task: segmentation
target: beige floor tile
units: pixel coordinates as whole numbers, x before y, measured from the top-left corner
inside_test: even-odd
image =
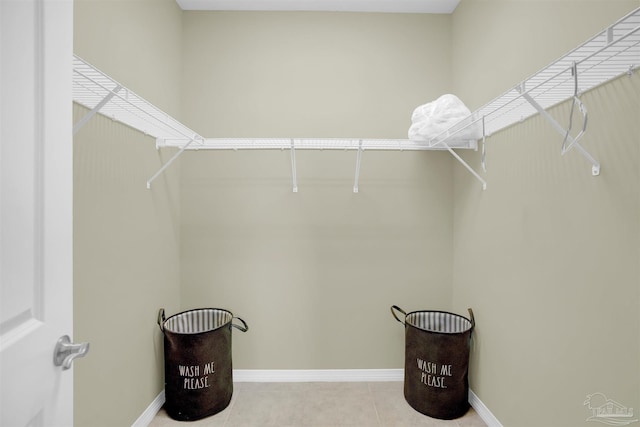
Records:
[[[471,408],[468,413],[464,416],[456,420],[459,427],[486,427],[486,424],[475,410]]]
[[[194,422],[184,423],[173,420],[161,409],[149,427],[177,427],[183,425],[198,427],[421,427],[486,427],[486,425],[473,409],[457,420],[440,420],[428,417],[414,410],[404,399],[402,382],[345,382],[341,383],[235,383],[234,394],[229,407],[220,413]]]
[[[183,422],[175,420],[169,417],[165,410],[161,409],[151,422],[148,427],[178,427],[182,426],[207,427],[224,427],[225,425],[230,408],[229,407],[218,414],[195,421],[187,421]]]
[[[304,393],[305,399],[303,406],[304,410],[302,426],[316,427],[333,426],[337,427],[346,426],[378,426],[378,421],[373,400],[366,383],[317,383],[312,389]]]
[[[403,382],[386,382],[382,383],[370,383],[369,385],[376,407],[381,427],[416,427],[420,426],[443,427],[459,427],[454,420],[440,420],[426,416],[412,408],[404,399]]]
[[[237,399],[230,413],[225,427],[251,427],[255,426],[274,427],[293,427],[302,425],[304,395],[298,392],[289,390],[285,387],[279,386],[269,391],[267,387],[262,386],[255,389],[244,389],[240,388],[237,392]]]
[[[151,422],[148,427],[178,427],[182,426],[205,427],[224,427],[233,406],[237,398],[237,394],[234,393],[228,406],[222,411],[216,414],[199,420],[182,422],[172,419],[167,413],[164,408],[161,409]]]

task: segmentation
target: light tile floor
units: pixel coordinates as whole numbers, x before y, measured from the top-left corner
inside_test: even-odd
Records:
[[[217,414],[197,421],[185,423],[172,420],[162,408],[148,427],[171,427],[185,424],[196,427],[358,427],[409,427],[420,426],[443,427],[486,427],[485,423],[472,408],[461,418],[454,420],[441,420],[428,417],[414,410],[404,399],[402,382],[344,382],[340,383],[235,383],[232,401],[225,410]]]

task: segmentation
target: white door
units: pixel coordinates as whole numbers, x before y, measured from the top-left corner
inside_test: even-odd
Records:
[[[0,427],[46,426],[71,426],[73,422],[73,370],[53,365],[54,348],[59,337],[72,334],[72,121],[71,77],[73,7],[72,0],[0,0],[0,348]]]

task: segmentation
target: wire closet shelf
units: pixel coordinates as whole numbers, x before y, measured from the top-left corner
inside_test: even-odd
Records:
[[[177,141],[184,145],[192,141],[202,141],[204,138],[146,100],[74,54],[73,63],[73,101],[91,110],[73,128],[75,134],[92,116],[98,112],[114,120],[129,126],[155,138]]]
[[[577,103],[581,94],[625,74],[631,75],[640,65],[640,7],[597,34],[593,37],[536,73],[522,81],[506,92],[478,109],[471,114],[431,140],[432,145],[440,144],[471,126],[482,126],[484,136],[489,136],[514,124],[521,122],[537,113],[541,113],[557,130],[572,141],[571,146],[577,148],[592,164],[593,176],[599,174],[600,164],[586,152],[569,133],[570,128],[561,127],[545,110],[572,99]],[[580,104],[584,117],[584,128],[586,128],[586,108]]]
[[[294,191],[298,191],[295,181],[295,149],[358,151],[354,192],[356,192],[362,151],[367,150],[448,150],[486,189],[486,181],[455,152],[454,148],[477,149],[477,141],[461,139],[462,131],[470,127],[480,127],[483,144],[486,137],[539,113],[570,142],[566,147],[563,141],[563,153],[574,147],[592,164],[592,173],[597,176],[601,165],[577,142],[584,132],[587,121],[586,109],[578,99],[581,94],[626,73],[631,75],[640,65],[640,7],[568,53],[469,115],[429,141],[414,141],[405,139],[329,138],[205,138],[197,133],[82,59],[73,55],[73,101],[91,110],[73,126],[74,135],[98,112],[155,138],[157,147],[175,147],[179,149],[147,182],[147,188],[175,160],[186,150],[263,150],[278,149],[291,151]],[[573,98],[584,116],[582,133],[575,137],[570,135],[571,122],[568,127],[559,124],[547,113],[547,109]]]
[[[446,150],[449,143],[456,148],[477,148],[477,140],[457,140],[435,146],[425,141],[413,141],[406,139],[340,138],[205,138],[200,135],[115,80],[86,61],[74,55],[73,62],[73,101],[91,110],[74,127],[74,134],[97,112],[156,138],[158,147],[174,147],[192,150],[206,149],[221,150],[247,150],[290,149],[292,144],[296,149],[329,150],[364,150],[368,149],[379,150]]]

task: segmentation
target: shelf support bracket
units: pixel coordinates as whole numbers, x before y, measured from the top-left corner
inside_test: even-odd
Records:
[[[482,185],[483,190],[486,190],[487,184],[485,180],[466,162],[454,151],[446,141],[466,127],[460,128],[452,132],[448,129],[429,141],[429,147],[442,146],[448,150],[452,156],[468,170]],[[484,116],[482,117],[483,129],[483,144],[481,161],[483,169],[485,169],[484,160],[484,142],[486,138],[486,134],[484,126]],[[446,136],[434,143],[433,140],[436,139],[446,132]],[[471,124],[477,123],[480,119],[474,119]]]
[[[354,183],[353,191],[354,193],[358,193],[359,189],[358,188],[360,169],[361,161],[362,150],[363,152],[362,144],[362,140],[359,140],[356,162],[355,176]]]
[[[93,116],[97,113],[118,93],[122,87],[121,85],[117,85],[114,89],[109,92],[94,108],[86,114],[73,126],[73,135],[75,135]]]
[[[486,140],[486,130],[485,121],[485,117],[483,114],[482,119],[482,138],[481,159],[481,165],[483,172],[487,173],[486,164],[486,150],[485,146]]]
[[[291,158],[292,177],[293,185],[293,192],[296,193],[298,192],[297,182],[296,165],[295,152],[295,148],[294,139],[291,139],[291,148],[290,146]]]
[[[567,130],[550,115],[529,93],[525,91],[523,86],[518,86],[518,90],[521,94],[523,98],[527,100],[550,124],[555,129],[569,141],[569,146],[577,149],[592,165],[592,175],[595,176],[599,175],[600,171],[600,163],[583,148],[572,136],[568,134]]]
[[[485,180],[467,163],[445,142],[441,142],[456,160],[462,164],[482,185],[482,189],[486,191],[487,185]]]
[[[147,189],[151,189],[151,183],[170,166],[170,164],[178,158],[185,150],[189,145],[195,141],[195,139],[191,139],[191,140],[182,147],[181,147],[179,151],[172,156],[158,171],[148,180],[146,185]]]

